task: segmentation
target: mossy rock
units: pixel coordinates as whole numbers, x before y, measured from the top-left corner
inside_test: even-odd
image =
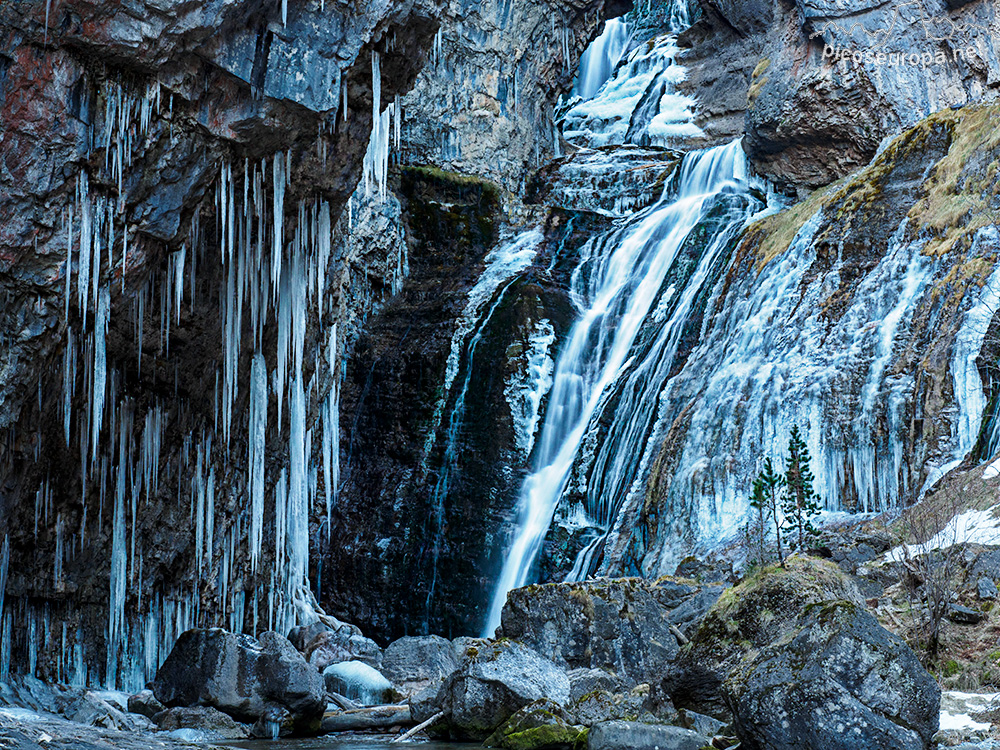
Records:
[[[506,750],[581,750],[586,746],[587,727],[572,724],[571,718],[561,706],[552,701],[542,700],[522,708],[485,740],[484,746],[502,748]]]
[[[583,750],[586,746],[588,729],[581,726],[551,724],[525,730],[505,736],[495,745],[487,746],[504,748],[506,750]]]
[[[769,646],[796,630],[797,624],[817,606],[821,610],[831,604],[855,606],[864,602],[855,584],[834,564],[825,560],[797,555],[786,559],[784,567],[777,565],[761,568],[738,585],[723,592],[686,645],[682,647],[675,663],[676,668],[665,676],[660,686],[663,692],[671,697],[677,708],[687,708],[727,722],[731,714],[720,696],[722,682],[748,652]]]

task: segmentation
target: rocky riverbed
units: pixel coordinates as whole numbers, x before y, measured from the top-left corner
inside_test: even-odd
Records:
[[[907,643],[884,627],[868,608],[874,575],[845,573],[864,555],[864,544],[837,549],[841,561],[796,555],[735,582],[719,574],[719,568],[689,561],[686,569],[703,578],[613,579],[530,586],[511,592],[495,639],[407,636],[381,648],[355,627],[320,613],[312,625],[254,638],[217,629],[190,630],[180,637],[148,689],[134,695],[47,685],[30,678],[14,679],[0,693],[0,734],[9,747],[181,747],[188,743],[258,747],[258,741],[296,748],[366,748],[396,739],[473,743],[510,750],[569,750],[745,748],[815,750],[870,748],[920,750],[976,738],[976,747],[991,748],[993,695],[945,692]]]

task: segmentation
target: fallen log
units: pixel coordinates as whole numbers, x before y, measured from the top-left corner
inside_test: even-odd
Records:
[[[322,733],[326,733],[372,729],[386,729],[399,726],[410,726],[414,723],[410,712],[409,705],[390,705],[341,711],[327,712],[324,716],[321,727]]]

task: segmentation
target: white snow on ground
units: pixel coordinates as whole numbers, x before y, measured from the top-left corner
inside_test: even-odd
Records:
[[[956,691],[944,691],[942,694],[940,720],[940,730],[945,731],[984,731],[990,729],[992,725],[988,722],[977,721],[970,714],[980,713],[989,709],[996,700],[1000,697],[1000,693],[979,694]]]
[[[970,510],[955,516],[942,530],[929,540],[923,543],[896,547],[888,552],[882,559],[883,562],[897,562],[939,549],[946,549],[957,544],[969,543],[987,545],[1000,544],[1000,505],[1000,503],[982,511]]]
[[[989,464],[983,474],[983,479],[989,479],[1000,476],[1000,458]]]
[[[940,717],[940,730],[944,731],[955,730],[972,730],[974,731],[987,730],[992,726],[989,722],[984,723],[975,721],[967,714],[953,714],[942,710]]]

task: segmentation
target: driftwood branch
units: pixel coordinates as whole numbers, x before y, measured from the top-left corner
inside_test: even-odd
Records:
[[[391,740],[390,742],[395,743],[404,742],[434,723],[441,719],[445,716],[445,712],[441,711],[423,722],[422,722],[405,733]]]

